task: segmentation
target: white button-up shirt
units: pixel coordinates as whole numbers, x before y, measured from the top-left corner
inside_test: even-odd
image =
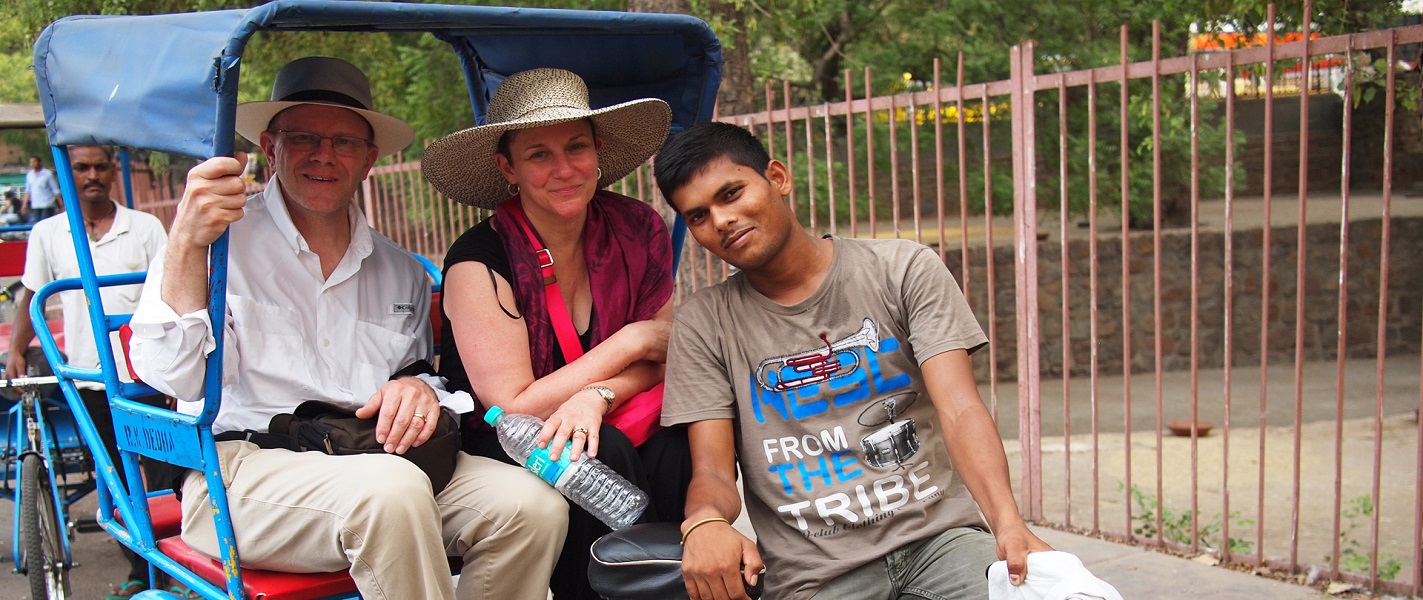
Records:
[[[105,275],[145,271],[150,261],[166,246],[167,236],[162,224],[156,217],[115,204],[116,210],[110,229],[98,240],[88,242],[97,275]],[[56,279],[78,278],[80,273],[67,214],[59,214],[36,223],[29,236],[24,275],[20,278],[24,286],[34,292]],[[88,302],[82,289],[59,293],[64,321],[65,349],[70,365],[83,368],[97,368],[99,364],[96,342],[87,312]],[[136,310],[142,285],[101,287],[102,305],[107,314],[129,314]],[[123,361],[122,347],[116,333],[111,335],[111,345],[115,351],[120,379],[129,380]],[[92,389],[103,389],[102,383],[79,381],[76,386]]]
[[[275,177],[262,193],[249,198],[242,219],[230,226],[224,363],[223,402],[213,427],[215,433],[236,430],[265,431],[272,416],[290,412],[303,401],[318,400],[353,409],[361,407],[395,372],[417,361],[434,356],[429,315],[432,288],[421,264],[397,244],[370,229],[353,203],[348,214],[353,234],[345,254],[328,278],[323,276],[319,259],[294,227]],[[216,347],[206,309],[179,315],[161,299],[163,256],[156,257],[131,325],[135,333],[130,350],[135,370],[146,383],[181,400],[179,410],[192,415],[200,412],[207,355]],[[457,413],[473,411],[473,401],[466,393],[446,394],[439,377],[424,376],[441,397],[441,404]]]

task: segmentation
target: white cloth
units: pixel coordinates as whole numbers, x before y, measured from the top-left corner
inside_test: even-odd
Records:
[[[145,271],[150,261],[166,246],[167,236],[162,224],[156,217],[115,204],[117,211],[109,230],[97,241],[88,242],[98,276]],[[35,291],[54,280],[80,277],[78,262],[67,215],[59,214],[36,223],[29,234],[25,268],[21,281],[26,288]],[[59,293],[65,328],[65,351],[72,367],[97,368],[99,364],[95,337],[88,317],[86,296],[81,289]],[[141,285],[105,287],[101,291],[101,301],[106,314],[130,314],[137,308]],[[130,380],[124,364],[122,345],[116,333],[111,335],[111,344],[115,350],[119,375],[122,380]],[[102,383],[76,381],[79,388],[102,389]]]
[[[368,226],[353,203],[348,213],[353,233],[347,251],[328,278],[323,278],[319,259],[296,230],[275,179],[259,194],[249,197],[244,217],[230,227],[224,362],[223,402],[213,427],[215,433],[234,430],[265,431],[272,416],[290,411],[304,400],[319,400],[352,409],[362,406],[395,371],[434,355],[429,317],[431,285],[420,263],[409,253]],[[135,334],[130,347],[136,372],[151,386],[182,401],[178,410],[191,414],[200,413],[206,356],[216,347],[206,309],[179,316],[161,297],[163,255],[154,258],[146,288],[131,324]],[[473,399],[466,393],[447,394],[439,377],[422,376],[441,396],[441,404],[457,413],[473,411]]]
[[[1015,586],[1010,583],[1006,560],[994,562],[988,569],[989,600],[1123,600],[1115,588],[1090,573],[1076,555],[1060,551],[1031,552],[1027,557],[1027,576],[1021,585]]]
[[[30,208],[49,208],[54,206],[56,197],[60,194],[60,190],[53,172],[47,169],[41,169],[27,171],[25,177],[27,191],[29,195]]]

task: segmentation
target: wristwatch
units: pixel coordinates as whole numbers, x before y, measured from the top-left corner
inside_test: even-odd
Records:
[[[588,390],[596,391],[606,404],[605,414],[611,410],[616,399],[616,395],[614,391],[605,386],[592,385],[583,388],[579,391]]]

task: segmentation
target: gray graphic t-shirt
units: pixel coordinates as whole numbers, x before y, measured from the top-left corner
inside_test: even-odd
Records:
[[[912,242],[833,239],[834,255],[830,272],[815,293],[796,305],[782,306],[757,293],[739,273],[720,285],[700,291],[677,309],[669,350],[663,423],[668,425],[710,419],[734,419],[747,506],[767,568],[767,598],[809,598],[826,582],[906,544],[957,526],[984,525],[980,514],[950,461],[932,400],[925,391],[919,365],[936,354],[956,349],[974,351],[988,343],[954,279],[932,250]]]

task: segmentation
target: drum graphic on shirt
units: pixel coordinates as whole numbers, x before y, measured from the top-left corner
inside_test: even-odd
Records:
[[[781,392],[817,384],[854,373],[859,367],[860,356],[857,351],[861,346],[878,353],[880,340],[878,328],[871,319],[865,318],[859,331],[831,343],[823,332],[820,336],[825,345],[797,353],[766,359],[760,362],[756,369],[756,380],[763,389]]]
[[[894,470],[908,468],[909,460],[922,448],[914,419],[895,420],[896,416],[901,413],[917,400],[917,393],[909,392],[889,396],[868,406],[860,415],[857,421],[863,426],[874,426],[889,422],[861,440],[861,445],[867,464],[880,468],[894,467]]]

